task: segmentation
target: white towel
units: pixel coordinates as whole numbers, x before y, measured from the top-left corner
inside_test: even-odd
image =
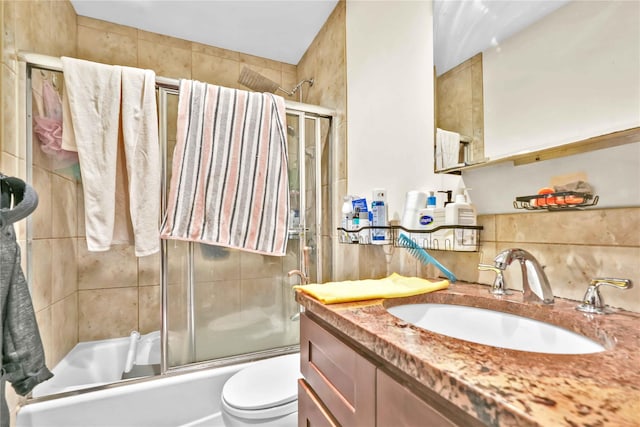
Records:
[[[181,80],[180,85],[177,135],[167,212],[161,234],[162,238],[179,239],[241,249],[262,254],[283,256],[286,252],[289,202],[284,98],[268,93],[262,94],[226,88],[190,80]]]
[[[63,125],[63,149],[74,150],[69,141],[76,141],[82,178],[85,208],[85,223],[87,244],[89,251],[105,251],[109,249],[113,238],[115,209],[115,184],[121,89],[121,67],[102,64],[72,58],[62,57],[68,113]]]
[[[155,76],[154,71],[102,64],[62,57],[66,91],[67,112],[62,136],[70,149],[75,144],[79,156],[84,195],[86,240],[89,251],[108,251],[112,244],[130,243],[134,235],[136,256],[146,256],[159,251],[160,169],[157,110],[155,96]],[[120,118],[122,118],[122,144],[119,140]]]
[[[460,141],[460,134],[455,132],[448,131],[438,128],[436,130],[436,169],[438,170],[450,168],[459,165]]]
[[[160,159],[158,139],[158,122],[155,91],[155,75],[153,71],[122,66],[122,124],[129,188],[129,206],[135,241],[135,252],[137,256],[147,256],[160,250],[159,228],[160,196]]]

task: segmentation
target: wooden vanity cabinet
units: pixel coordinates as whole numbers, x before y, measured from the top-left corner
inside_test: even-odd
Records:
[[[390,427],[413,426],[448,427],[459,425],[470,425],[457,423],[448,418],[387,372],[381,362],[377,364],[353,348],[306,314],[302,314],[300,318],[301,331],[300,336],[301,372],[304,378],[299,380],[299,409],[299,427],[332,426],[359,427]]]
[[[300,318],[301,322],[300,352],[301,356],[301,372],[309,388],[304,390],[311,396],[316,396],[316,404],[321,406],[320,411],[328,412],[338,425],[349,426],[375,426],[375,396],[376,366],[349,347],[306,315],[302,314]],[[300,419],[306,415],[299,410]]]

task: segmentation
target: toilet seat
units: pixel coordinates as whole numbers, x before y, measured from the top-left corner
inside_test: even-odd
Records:
[[[222,391],[222,405],[226,412],[239,418],[254,419],[278,417],[297,411],[297,380],[300,376],[299,367],[299,353],[294,353],[260,361],[240,371],[231,377],[225,384]]]

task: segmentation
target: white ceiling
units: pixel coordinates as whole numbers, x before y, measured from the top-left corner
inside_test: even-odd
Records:
[[[267,58],[291,64],[297,64],[337,4],[337,0],[143,0],[70,0],[77,14],[80,15],[192,41]]]
[[[77,14],[93,18],[254,55],[296,65],[336,5],[337,0],[71,0]],[[491,46],[498,44],[516,32],[568,2],[570,0],[434,0],[434,59],[438,75]]]
[[[550,13],[569,2],[568,0],[434,0],[434,59],[437,75],[442,74],[467,59],[493,46],[497,46],[503,41]]]

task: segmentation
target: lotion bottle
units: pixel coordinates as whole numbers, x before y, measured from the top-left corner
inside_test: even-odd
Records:
[[[477,217],[475,208],[472,204],[468,203],[465,195],[461,192],[455,196],[454,202],[450,203],[445,206],[445,221],[446,225],[458,225],[473,226],[477,225]],[[462,251],[475,251],[476,247],[476,230],[468,229],[455,229],[448,230],[446,239],[452,239],[446,244],[451,245],[450,249]]]

